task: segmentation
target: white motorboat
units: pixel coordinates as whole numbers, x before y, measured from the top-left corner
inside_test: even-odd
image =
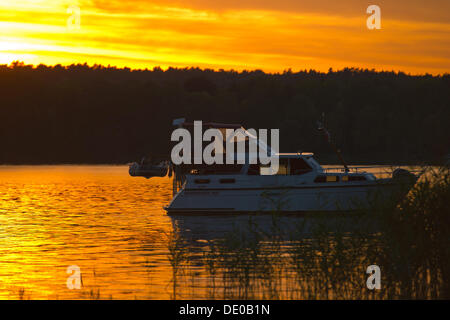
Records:
[[[222,213],[288,212],[341,211],[346,211],[366,208],[376,201],[390,201],[391,197],[404,195],[417,179],[415,175],[403,169],[397,169],[390,178],[377,179],[374,174],[367,172],[360,172],[361,168],[352,168],[342,171],[323,169],[311,154],[294,153],[292,154],[279,154],[280,160],[280,168],[277,175],[262,175],[259,165],[246,164],[241,166],[235,166],[234,172],[223,172],[218,167],[214,173],[202,174],[201,170],[186,175],[185,182],[180,190],[176,193],[169,206],[165,207],[169,214]]]
[[[418,179],[417,175],[404,169],[397,168],[389,177],[380,178],[369,172],[363,171],[361,167],[348,167],[340,152],[329,140],[329,134],[322,124],[319,129],[324,132],[343,164],[341,168],[324,168],[317,162],[312,153],[276,153],[279,164],[277,172],[268,174],[268,166],[251,163],[246,152],[244,164],[176,164],[165,162],[160,165],[146,168],[145,164],[133,164],[130,168],[130,174],[134,176],[164,176],[169,170],[169,177],[173,175],[173,198],[165,210],[170,214],[226,214],[272,212],[296,213],[325,211],[331,212],[355,210],[367,208],[376,202],[394,201],[405,195]],[[245,131],[240,125],[233,124],[205,123],[206,127],[223,130],[240,128]],[[180,119],[173,122],[180,127],[192,128],[193,124]],[[266,143],[261,146],[266,149],[270,148]]]
[[[317,162],[312,153],[278,153],[279,161],[279,168],[276,174],[266,175],[267,167],[257,164],[240,164],[228,165],[188,165],[174,166],[174,196],[169,205],[165,207],[168,214],[225,214],[269,212],[284,212],[288,213],[301,212],[334,211],[345,211],[363,209],[377,202],[394,201],[405,195],[417,180],[418,176],[404,169],[395,169],[389,178],[377,178],[373,173],[361,171],[361,167],[352,168],[347,166],[337,148],[332,145],[343,163],[343,168],[324,168]],[[210,123],[210,127],[235,128],[240,126]],[[319,128],[324,131],[329,139],[329,135],[323,125]]]

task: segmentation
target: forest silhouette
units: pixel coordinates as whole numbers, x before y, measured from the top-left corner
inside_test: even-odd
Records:
[[[66,66],[33,66],[15,62],[9,65],[0,65],[0,164],[125,163],[139,159],[144,155],[169,154],[172,119],[183,117],[189,120],[241,123],[245,128],[280,128],[280,148],[282,152],[310,151],[316,153],[321,161],[327,163],[339,163],[324,138],[317,130],[316,123],[325,112],[328,128],[335,142],[349,163],[401,163],[408,164],[440,162],[450,151],[450,75],[410,75],[400,72],[382,72],[351,68],[323,73],[310,70],[269,74],[260,70],[246,71],[203,70],[198,68],[137,70],[82,64]]]

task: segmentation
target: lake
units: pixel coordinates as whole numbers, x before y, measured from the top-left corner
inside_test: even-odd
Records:
[[[304,257],[313,254],[314,263],[331,248],[336,248],[340,241],[355,241],[348,222],[341,230],[344,237],[323,237],[304,226],[310,222],[303,217],[280,217],[275,221],[273,216],[191,217],[168,217],[162,207],[170,202],[172,195],[172,181],[168,177],[147,179],[129,177],[127,166],[83,166],[59,165],[55,166],[0,166],[0,299],[197,299],[222,298],[340,298],[335,294],[323,289],[321,275],[310,276],[317,281],[306,290],[301,285],[311,280],[297,277],[319,267],[308,264]],[[356,286],[346,288],[346,293],[353,297],[372,298],[365,287],[365,262],[354,260],[344,267],[357,273]],[[67,268],[74,265],[81,269],[82,288],[70,290],[67,286]],[[333,239],[324,247],[308,249],[311,237],[318,240]],[[301,224],[301,237],[293,239],[288,236]],[[304,241],[301,246],[291,246],[299,241]],[[214,245],[218,239],[227,240]]]

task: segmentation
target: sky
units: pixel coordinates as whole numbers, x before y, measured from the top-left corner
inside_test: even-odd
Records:
[[[141,68],[195,67],[231,70],[248,70],[259,69],[269,72],[282,72],[288,69],[295,71],[309,69],[326,71],[330,68],[336,70],[348,67],[401,71],[413,74],[439,74],[450,73],[450,0],[375,0],[371,1],[349,0],[139,0],[131,1],[113,0],[0,0],[0,65],[18,61],[36,65],[42,63],[50,65],[80,63],[111,65],[120,67]],[[380,9],[381,29],[368,29],[367,20],[371,14],[366,12],[369,5],[377,5]]]

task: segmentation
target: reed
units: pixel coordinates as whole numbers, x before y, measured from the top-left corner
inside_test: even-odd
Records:
[[[24,288],[20,288],[18,292],[19,301],[20,300],[24,300],[25,293],[25,289]]]
[[[329,215],[313,216],[297,219],[295,227],[283,224],[281,216],[274,212],[269,230],[259,225],[251,216],[245,225],[240,225],[220,239],[208,242],[203,249],[202,261],[203,273],[197,273],[196,282],[203,276],[204,286],[209,288],[209,298],[235,299],[450,299],[450,215],[447,207],[450,196],[450,173],[448,167],[428,169],[407,196],[399,202],[391,203],[373,201],[372,207],[347,216],[334,217]],[[176,287],[181,284],[175,280],[182,274],[178,271],[193,255],[175,230],[169,243],[169,254],[173,272],[173,292],[176,299]],[[369,290],[366,286],[366,268],[374,263],[381,268],[381,290]]]
[[[188,260],[188,247],[185,240],[181,237],[177,227],[175,226],[173,231],[169,234],[166,234],[167,241],[168,247],[168,257],[172,270],[172,299],[177,300],[178,279],[184,272],[185,265]]]

